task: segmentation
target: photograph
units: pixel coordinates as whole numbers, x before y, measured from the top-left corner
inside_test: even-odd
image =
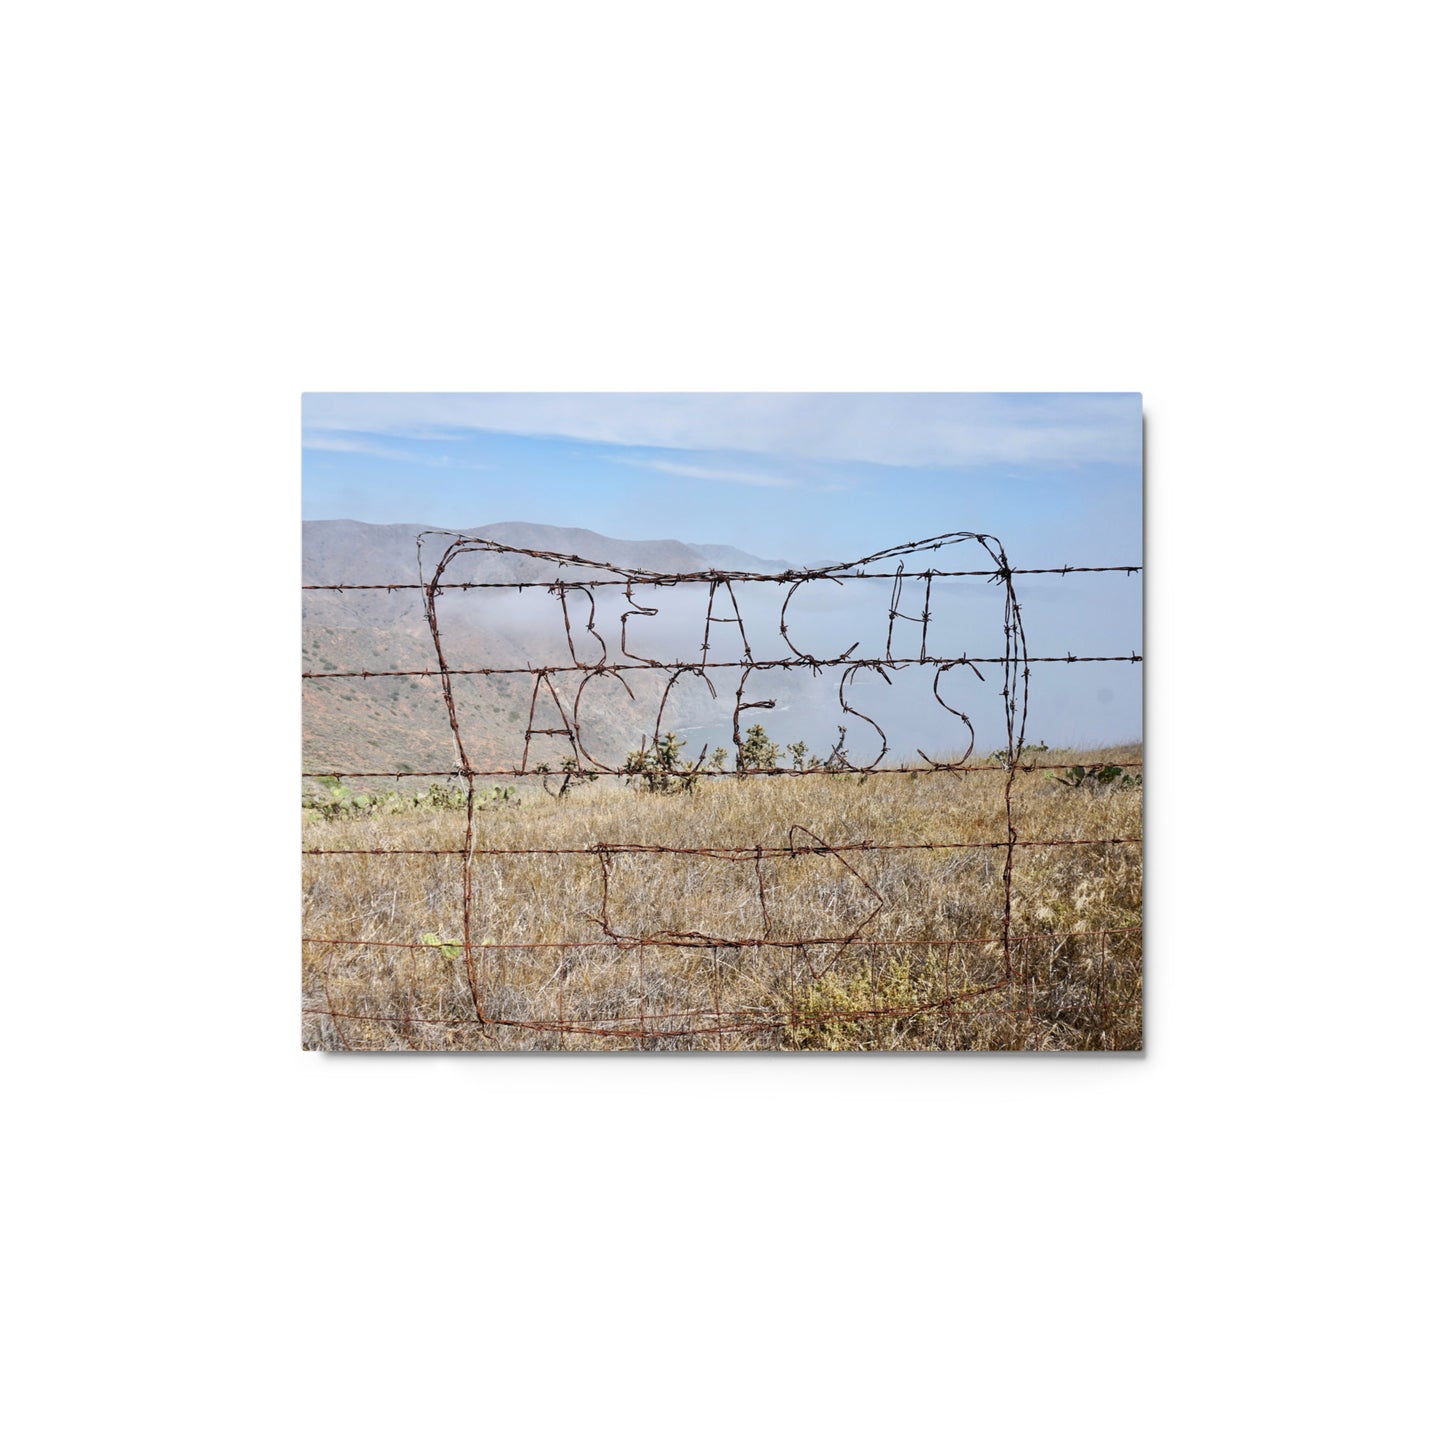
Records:
[[[307,394],[303,400],[302,1047],[330,1051],[1137,1051],[1143,1048],[1143,423],[1141,394]]]
[[[1417,715],[1437,624],[1439,19],[1426,7],[745,3],[282,7],[20,6],[8,17],[10,366],[14,879],[9,1008],[10,1435],[28,1442],[536,1442],[1097,1445],[1406,1445],[1438,1436],[1437,962],[1421,916],[1440,851],[1428,777],[1394,766],[1373,722]]]

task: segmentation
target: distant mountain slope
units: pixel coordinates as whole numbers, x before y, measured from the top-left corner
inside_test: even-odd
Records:
[[[731,546],[723,545],[688,543],[687,547],[704,559],[708,566],[726,570],[779,572],[788,570],[795,565],[778,559],[760,559]]]
[[[457,756],[439,685],[434,677],[326,678],[328,673],[434,671],[437,659],[417,581],[431,575],[451,536],[424,536],[418,561],[418,536],[429,531],[425,524],[375,524],[338,520],[302,522],[303,583],[411,584],[403,591],[303,592],[302,672],[320,675],[303,682],[303,770],[344,769],[427,772],[453,767]],[[510,592],[442,593],[439,610],[449,667],[521,668],[568,663],[559,603],[539,587],[523,597]],[[463,530],[467,534],[522,548],[660,572],[785,570],[787,564],[751,556],[730,546],[612,538],[584,529],[505,521]],[[478,767],[518,767],[532,710],[535,678],[520,672],[510,676],[458,676],[454,690],[471,761]],[[605,679],[588,692],[588,747],[614,762],[653,727],[663,684],[661,676],[631,674],[633,697]],[[457,558],[445,574],[448,582],[547,582],[564,570],[551,560],[477,551]],[[565,738],[534,737],[527,765],[566,754]],[[592,661],[583,603],[574,598],[573,635],[581,656]],[[535,729],[555,728],[561,723],[545,687],[538,696]],[[585,580],[586,569],[567,568],[569,580]]]
[[[503,522],[461,529],[462,533],[525,549],[561,553],[594,561],[663,572],[680,572],[718,568],[747,571],[786,571],[789,563],[758,557],[722,544],[689,544],[674,540],[625,540],[607,537],[587,529],[522,522]],[[303,521],[303,581],[309,583],[346,582],[409,582],[418,580],[418,536],[431,530],[426,524],[370,524],[347,520]],[[481,553],[467,559],[456,580],[533,580],[528,574],[554,565]],[[449,538],[432,536],[423,544],[422,558],[434,565]]]

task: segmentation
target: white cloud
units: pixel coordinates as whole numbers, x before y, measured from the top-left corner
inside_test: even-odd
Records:
[[[479,471],[490,470],[483,464],[456,461],[448,456],[430,456],[387,445],[364,436],[343,431],[332,433],[306,430],[303,434],[303,450],[359,454],[421,466]]]
[[[680,463],[662,460],[652,460],[628,458],[630,464],[677,476],[702,480],[730,482],[750,486],[769,488],[796,488],[806,484],[795,479],[776,475]]]
[[[1137,394],[750,394],[746,393],[314,394],[305,397],[306,426],[334,434],[350,432],[414,438],[479,431],[577,439],[632,447],[756,453],[777,456],[909,466],[1110,462],[1139,463],[1141,403]]]

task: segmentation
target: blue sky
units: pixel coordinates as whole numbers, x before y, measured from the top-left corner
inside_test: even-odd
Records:
[[[899,542],[957,529],[998,534],[1016,565],[1138,563],[1142,546],[1141,397],[1136,393],[1068,394],[414,394],[311,393],[303,399],[303,516],[469,528],[507,520],[583,526],[611,536],[723,543],[794,562],[847,559]]]

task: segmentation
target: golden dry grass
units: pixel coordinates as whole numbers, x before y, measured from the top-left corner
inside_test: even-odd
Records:
[[[461,950],[424,945],[428,933],[446,942],[462,939],[461,857],[334,855],[304,857],[304,938],[303,951],[303,1044],[316,1049],[841,1049],[1130,1050],[1142,1047],[1142,849],[1136,842],[1014,849],[1010,957],[1004,951],[1004,848],[951,846],[816,853],[803,850],[823,844],[991,844],[1006,839],[1004,773],[709,779],[689,794],[651,795],[602,781],[557,801],[536,790],[478,810],[473,871],[474,973],[487,1020],[480,1026]],[[1140,787],[1066,788],[1037,771],[1018,775],[1012,799],[1018,840],[1139,839],[1143,823]],[[416,811],[334,820],[305,815],[303,848],[461,849],[465,817],[457,811]],[[744,850],[748,856],[505,854],[488,849],[592,848],[599,843]],[[1093,750],[1088,758],[1120,761],[1140,755],[1131,748]],[[1084,756],[1055,751],[1030,763],[1062,767]],[[860,939],[785,948],[781,940]],[[618,948],[613,938],[673,940]],[[756,858],[751,849],[789,849],[797,854]]]

